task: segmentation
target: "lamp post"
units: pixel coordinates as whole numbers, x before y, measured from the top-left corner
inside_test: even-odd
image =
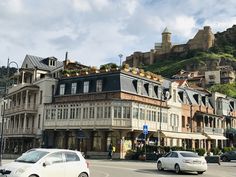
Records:
[[[123,55],[121,54],[118,55],[120,59],[120,69],[122,64],[122,59]]]
[[[8,82],[10,71],[10,67],[9,69],[10,64],[14,63],[17,67],[17,71],[19,71],[19,69],[18,64],[14,61],[12,61],[10,62],[8,57],[7,64],[7,75],[5,81],[5,95],[3,97],[3,104],[2,119],[1,130],[1,134],[0,138],[1,136],[0,149],[0,167],[2,164],[3,149],[4,133],[3,129],[4,127],[5,114],[6,104],[5,96],[7,93]]]

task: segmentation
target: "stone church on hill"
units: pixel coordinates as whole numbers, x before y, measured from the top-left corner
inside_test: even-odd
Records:
[[[209,26],[205,26],[202,30],[201,28],[194,37],[194,38],[189,40],[186,44],[172,45],[171,38],[171,32],[166,27],[162,33],[162,42],[160,43],[155,43],[155,47],[148,52],[135,52],[131,55],[127,57],[125,63],[126,63],[133,67],[138,67],[142,65],[149,65],[154,63],[159,59],[165,58],[168,54],[175,53],[181,53],[185,52],[189,50],[199,49],[205,51],[212,47],[214,45],[215,37],[210,27]]]

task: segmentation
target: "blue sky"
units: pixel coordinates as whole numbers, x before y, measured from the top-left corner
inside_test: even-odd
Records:
[[[64,60],[65,52],[69,51],[69,58],[87,65],[96,66],[109,62],[114,62],[119,64],[119,54],[123,54],[123,60],[135,51],[148,51],[154,47],[154,42],[161,42],[161,33],[167,26],[172,33],[172,42],[175,44],[187,43],[188,39],[193,38],[197,31],[204,26],[211,26],[214,33],[223,31],[233,26],[236,22],[236,0],[49,0],[0,0],[0,52],[1,56],[0,65],[6,65],[8,56],[12,60],[18,62],[20,67],[26,54],[29,54],[43,57],[54,56],[60,60]]]

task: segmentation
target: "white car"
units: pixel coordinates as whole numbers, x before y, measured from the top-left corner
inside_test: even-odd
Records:
[[[199,174],[203,174],[207,169],[207,165],[206,161],[204,157],[199,156],[195,153],[187,151],[173,151],[168,153],[163,157],[159,158],[157,161],[157,168],[159,171],[162,170],[166,169],[169,170],[173,170],[177,173],[184,172],[196,172]]]
[[[90,175],[88,164],[82,155],[79,151],[68,150],[62,149],[51,149],[39,148],[37,149],[33,149],[23,154],[13,162],[7,164],[0,167],[0,176],[9,177],[65,177],[89,177]]]

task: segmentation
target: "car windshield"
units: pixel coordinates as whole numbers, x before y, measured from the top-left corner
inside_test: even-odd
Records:
[[[186,152],[181,152],[181,154],[180,152],[181,156],[186,157],[199,157],[196,153]]]
[[[18,162],[31,163],[35,163],[47,154],[49,153],[49,152],[37,150],[33,150],[25,153],[14,161]]]

